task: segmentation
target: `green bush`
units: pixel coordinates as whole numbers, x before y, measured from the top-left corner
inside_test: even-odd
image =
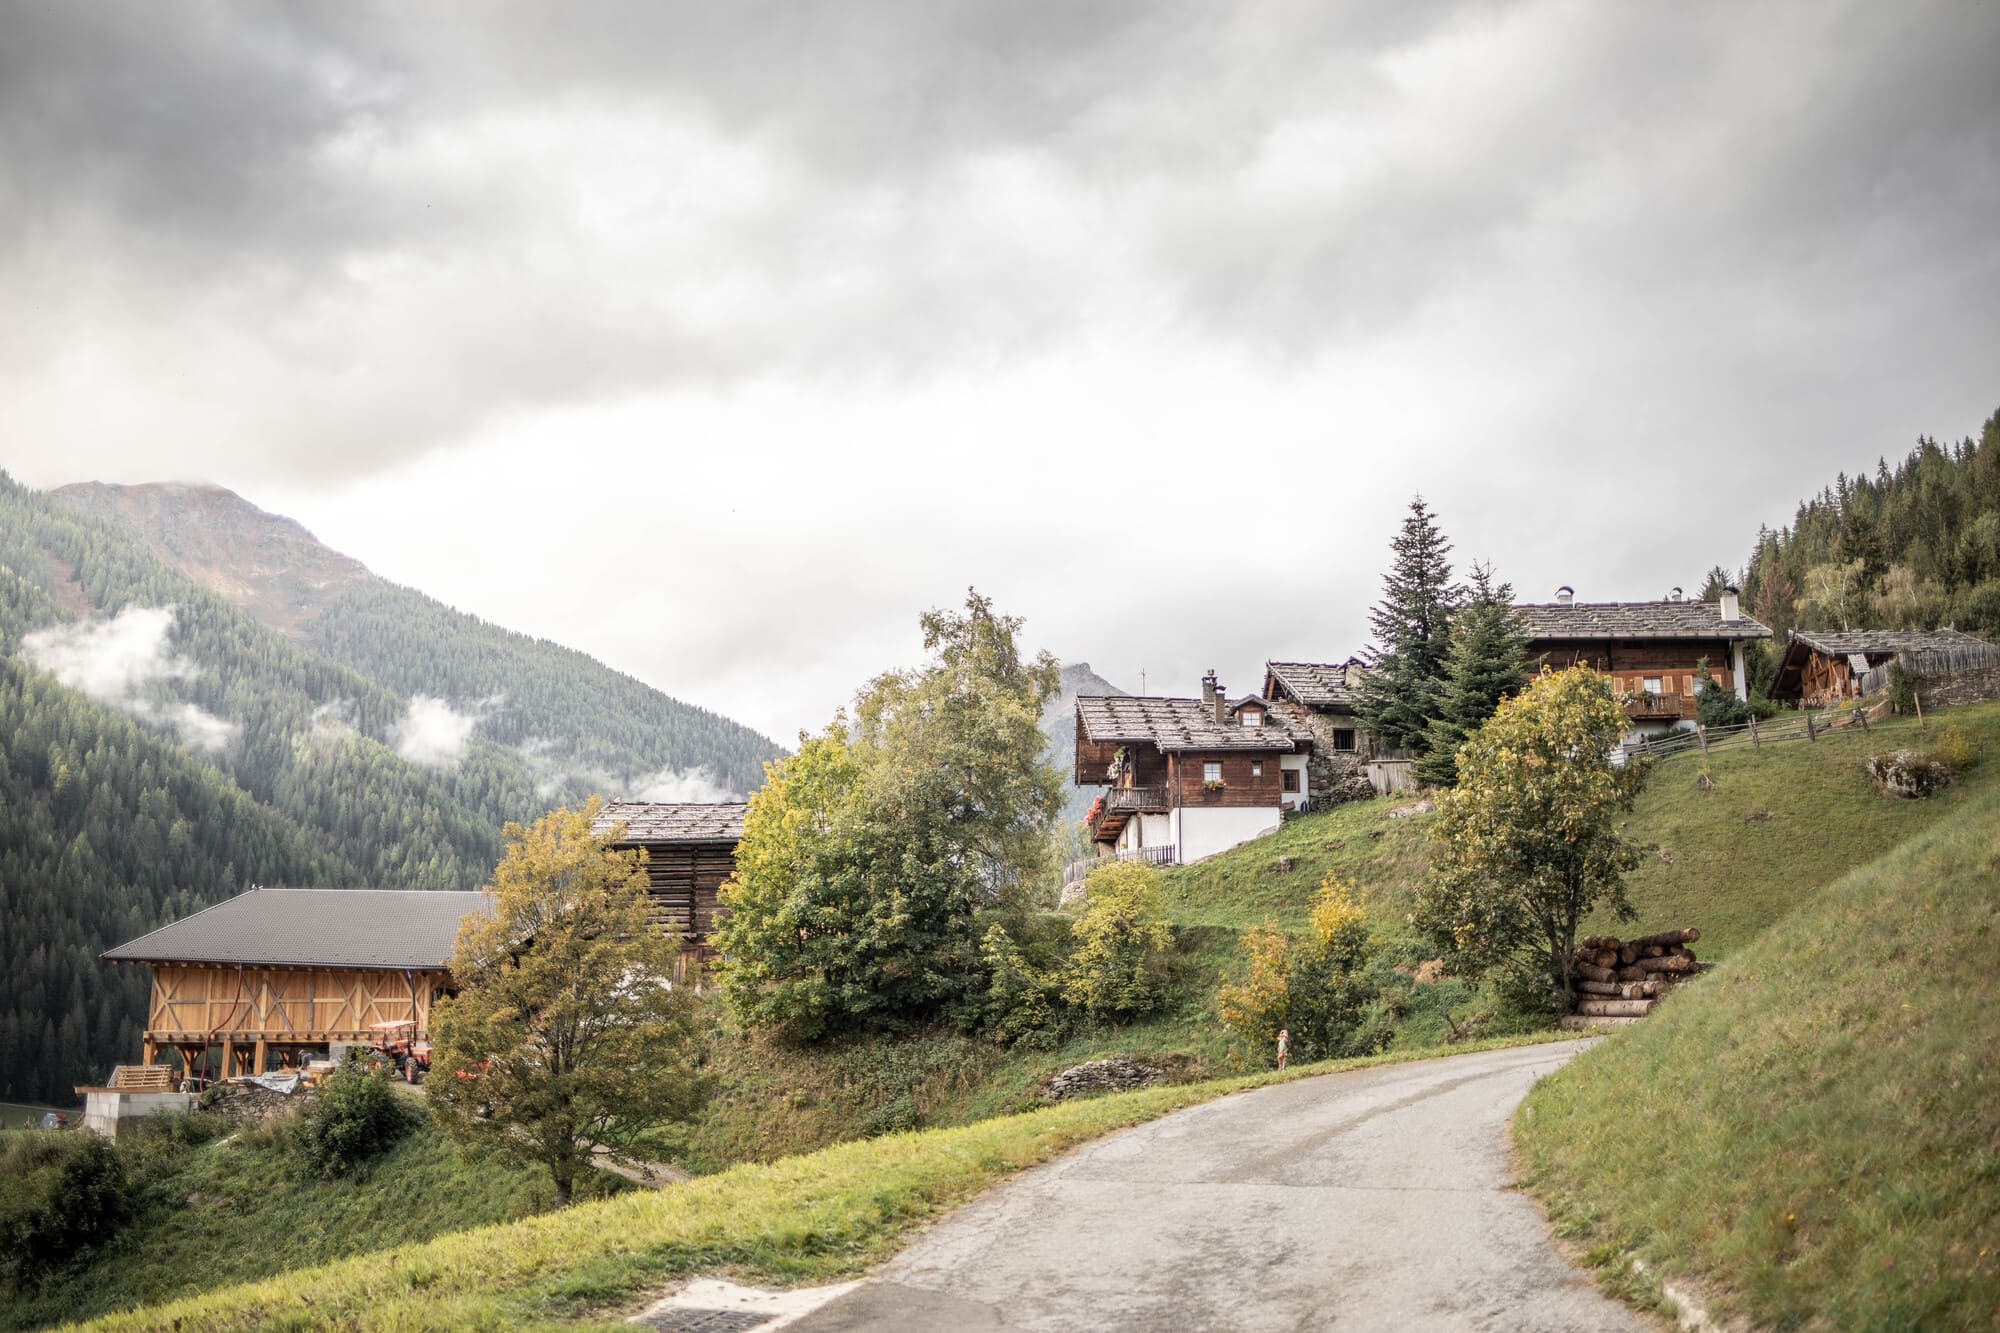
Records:
[[[390,1147],[412,1128],[419,1111],[406,1105],[391,1087],[386,1069],[371,1069],[360,1062],[349,1062],[327,1078],[300,1113],[294,1130],[298,1165],[307,1177],[332,1180],[354,1172],[371,1158]]]
[[[24,1132],[10,1135],[0,1153],[0,1265],[17,1291],[34,1287],[46,1275],[77,1260],[112,1237],[129,1217],[128,1184],[126,1169],[114,1144],[92,1133]]]
[[[1162,1003],[1167,991],[1167,965],[1172,946],[1172,929],[1167,920],[1159,872],[1143,862],[1125,861],[1094,870],[1087,879],[1087,908],[1073,929],[1077,943],[1063,972],[1063,1001],[1097,1019],[1129,1019],[1152,1011]]]
[[[1696,679],[1697,699],[1697,722],[1704,727],[1724,727],[1745,725],[1751,718],[1754,710],[1750,704],[1738,698],[1733,690],[1723,687],[1710,672],[1706,660],[1702,659]]]
[[[984,1019],[986,1031],[1003,1044],[1048,1049],[1058,1045],[1068,1024],[1063,1005],[1061,971],[1067,959],[1070,925],[1066,918],[1053,917],[1053,926],[1038,930],[1032,921],[1016,921],[1011,928],[997,921],[988,928],[982,943],[982,956],[989,975]]]

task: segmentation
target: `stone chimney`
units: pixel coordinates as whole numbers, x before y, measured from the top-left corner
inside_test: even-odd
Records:
[[[1202,695],[1204,703],[1212,709],[1215,705],[1219,691],[1217,677],[1214,670],[1210,669],[1202,678]]]
[[[1572,604],[1574,597],[1574,589],[1566,584],[1556,589],[1555,598],[1557,603],[1565,605]]]
[[[1739,599],[1739,589],[1733,585],[1723,587],[1720,595],[1719,608],[1721,620],[1734,621],[1741,618]]]
[[[1226,691],[1217,680],[1214,685],[1213,714],[1215,721],[1219,724],[1226,723],[1228,718],[1229,703]]]

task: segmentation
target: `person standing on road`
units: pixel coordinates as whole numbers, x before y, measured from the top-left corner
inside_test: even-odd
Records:
[[[1289,1029],[1281,1029],[1277,1037],[1277,1067],[1282,1070],[1287,1066]]]

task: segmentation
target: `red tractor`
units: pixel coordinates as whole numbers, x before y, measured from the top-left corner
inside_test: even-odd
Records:
[[[369,1048],[377,1058],[392,1065],[398,1076],[411,1084],[419,1084],[430,1069],[431,1044],[415,1040],[416,1024],[412,1019],[373,1024],[370,1029],[381,1034]]]

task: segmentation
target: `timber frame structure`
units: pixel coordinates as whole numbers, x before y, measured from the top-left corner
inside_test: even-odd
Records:
[[[242,894],[104,953],[107,961],[149,963],[153,976],[141,1061],[150,1066],[165,1052],[177,1053],[185,1070],[205,1066],[210,1049],[219,1046],[222,1078],[265,1072],[274,1058],[280,1067],[296,1067],[308,1053],[324,1053],[331,1044],[380,1041],[384,1024],[414,1023],[414,1040],[426,1040],[432,1002],[452,989],[448,965],[461,919],[489,908],[490,896],[482,892],[259,889]]]
[[[677,934],[683,942],[676,980],[694,981],[719,956],[708,941],[719,910],[719,889],[735,872],[735,852],[742,835],[747,802],[702,803],[614,802],[601,806],[591,830],[616,850],[643,850],[653,904],[652,921],[658,928]]]

